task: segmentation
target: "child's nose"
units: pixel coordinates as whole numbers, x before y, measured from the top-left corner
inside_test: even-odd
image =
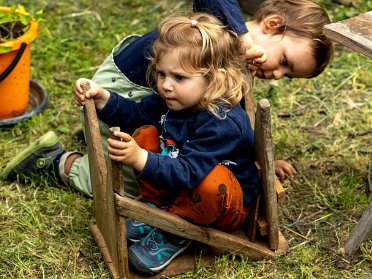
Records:
[[[278,69],[276,70],[274,70],[273,73],[273,77],[275,80],[279,80],[284,74],[284,72],[282,70]]]
[[[168,91],[171,90],[172,86],[172,85],[171,81],[169,77],[165,77],[162,85],[163,89]]]

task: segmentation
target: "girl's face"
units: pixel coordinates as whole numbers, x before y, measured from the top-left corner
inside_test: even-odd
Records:
[[[316,67],[316,62],[313,55],[311,44],[311,40],[307,38],[301,38],[288,35],[278,34],[276,35],[264,36],[254,40],[256,44],[261,46],[265,49],[267,56],[267,61],[256,71],[256,76],[263,79],[275,79],[277,80],[284,76],[291,78],[305,78],[311,76]]]
[[[208,85],[206,78],[199,73],[194,73],[186,72],[182,67],[179,60],[179,49],[176,48],[164,54],[156,65],[157,79],[157,86],[159,94],[166,102],[169,109],[175,111],[191,108],[197,108],[201,97],[202,97]]]
[[[256,76],[263,79],[279,79],[284,76],[291,78],[305,78],[310,76],[315,71],[317,64],[313,52],[311,39],[297,36],[288,32],[283,34],[275,34],[283,19],[277,15],[271,15],[264,18],[261,22],[257,23],[252,21],[247,23],[247,26],[254,43],[264,48],[267,56],[267,61],[256,71]]]

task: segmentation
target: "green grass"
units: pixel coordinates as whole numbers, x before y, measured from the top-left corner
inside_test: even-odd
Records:
[[[255,262],[223,255],[210,266],[199,267],[193,272],[183,275],[178,278],[372,278],[372,243],[370,239],[362,245],[358,261],[346,269],[339,269],[337,263],[341,260],[343,245],[371,199],[367,179],[371,175],[367,167],[372,164],[372,89],[371,59],[337,45],[334,59],[324,73],[315,79],[289,80],[285,79],[275,82],[256,80],[254,91],[257,99],[264,97],[269,99],[272,105],[273,134],[275,145],[275,157],[285,159],[294,164],[298,170],[298,176],[283,183],[286,193],[285,203],[279,206],[281,230],[289,242],[291,251],[284,255],[270,260]],[[0,166],[4,166],[14,156],[42,134],[50,130],[56,131],[65,149],[75,149],[85,152],[85,144],[80,134],[79,110],[73,104],[72,90],[74,81],[81,77],[91,77],[100,64],[118,42],[127,35],[134,33],[142,34],[157,26],[158,22],[175,8],[183,8],[190,2],[137,0],[107,1],[71,0],[57,1],[47,0],[19,1],[28,9],[37,10],[44,9],[48,27],[54,38],[48,39],[41,34],[32,45],[32,78],[38,81],[48,92],[49,104],[42,114],[13,126],[0,128]],[[94,222],[92,201],[71,189],[59,186],[47,180],[40,179],[32,181],[0,182],[0,278],[109,278],[109,274],[88,226]],[[329,0],[322,0],[333,20],[340,20],[372,9],[372,1],[359,1],[356,8],[338,5]],[[282,117],[283,113],[292,113],[292,117]],[[15,1],[0,1],[5,6]]]

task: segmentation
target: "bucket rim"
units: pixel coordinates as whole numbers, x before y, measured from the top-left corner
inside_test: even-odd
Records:
[[[38,25],[37,21],[33,20],[30,23],[30,27],[28,31],[24,34],[15,39],[13,39],[9,41],[1,43],[0,44],[1,47],[9,47],[13,49],[11,50],[18,50],[21,46],[22,43],[30,44],[34,41],[38,34]],[[0,6],[0,10],[5,11],[11,11],[10,7]]]

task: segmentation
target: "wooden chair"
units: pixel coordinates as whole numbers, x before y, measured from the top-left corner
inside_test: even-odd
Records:
[[[88,148],[90,170],[93,193],[94,210],[96,223],[91,225],[91,229],[109,270],[113,278],[157,278],[163,275],[172,276],[194,269],[197,256],[194,249],[188,249],[185,253],[174,259],[164,271],[152,277],[140,275],[129,269],[126,236],[125,218],[132,218],[177,235],[184,237],[214,248],[202,251],[201,263],[210,262],[216,255],[216,249],[221,252],[245,256],[252,260],[258,260],[270,258],[283,253],[289,250],[288,244],[279,230],[278,222],[277,201],[283,198],[283,191],[279,182],[275,178],[271,130],[270,103],[265,99],[258,102],[256,115],[254,111],[254,103],[252,94],[248,94],[245,98],[246,110],[250,117],[252,126],[255,127],[255,145],[257,152],[257,164],[259,168],[262,184],[262,193],[255,203],[253,212],[248,220],[245,233],[243,229],[232,235],[209,227],[195,225],[175,215],[150,206],[139,201],[124,196],[124,185],[120,162],[110,161],[106,166],[98,123],[93,101],[88,100],[84,108],[86,136]],[[88,90],[90,85],[84,85],[83,89]],[[111,127],[111,131],[116,129]]]

